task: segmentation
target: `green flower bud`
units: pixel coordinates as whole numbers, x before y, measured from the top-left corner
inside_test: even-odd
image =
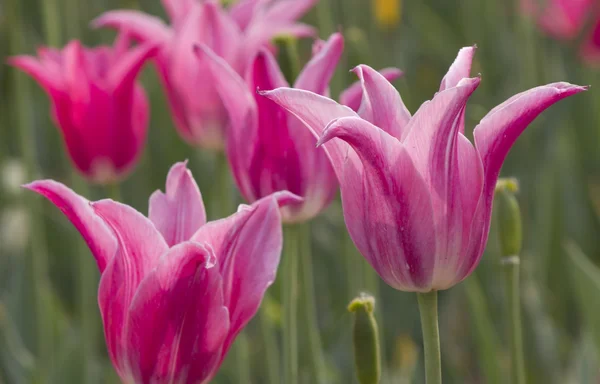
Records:
[[[518,182],[514,179],[499,179],[496,185],[495,194],[495,209],[497,213],[499,232],[499,237],[502,255],[504,257],[519,256],[522,248],[522,225],[519,205],[515,195],[518,190]]]
[[[381,372],[381,366],[379,350],[378,329],[376,320],[373,313],[375,304],[374,298],[370,295],[362,294],[349,304],[348,310],[354,314],[353,339],[353,346],[354,352],[356,373],[360,384],[375,384],[379,383]]]

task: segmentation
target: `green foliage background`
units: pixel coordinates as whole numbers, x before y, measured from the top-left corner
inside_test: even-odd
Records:
[[[405,1],[398,24],[384,28],[373,18],[372,3],[366,0],[323,0],[305,19],[320,28],[322,38],[339,29],[346,37],[346,52],[331,87],[333,96],[355,80],[348,70],[361,62],[379,68],[396,65],[406,73],[396,83],[409,109],[414,112],[423,101],[431,98],[460,47],[476,43],[478,47],[473,73],[481,72],[482,82],[467,108],[467,136],[487,111],[514,94],[534,86],[556,81],[593,85],[590,91],[557,104],[535,121],[515,145],[501,173],[520,179],[519,199],[524,221],[524,248],[522,256],[522,298],[527,371],[530,383],[596,383],[600,380],[598,340],[600,304],[600,272],[594,269],[600,262],[600,94],[595,88],[600,78],[600,70],[584,66],[577,57],[577,42],[561,43],[545,38],[530,21],[521,16],[513,0]],[[48,202],[15,186],[37,178],[51,178],[62,181],[93,200],[113,195],[111,191],[88,186],[72,172],[58,133],[50,121],[48,99],[31,79],[2,63],[0,73],[0,383],[117,383],[106,355],[96,301],[97,274],[92,257],[72,225]],[[351,317],[345,305],[363,289],[378,292],[377,314],[383,337],[385,383],[422,383],[421,335],[415,295],[392,290],[380,281],[353,248],[345,233],[338,201],[312,223],[315,286],[320,329],[325,351],[329,383],[354,383],[351,350]],[[502,283],[494,225],[489,243],[478,272],[456,287],[441,294],[440,315],[445,383],[509,383]],[[114,33],[88,29],[89,20],[112,8],[136,8],[164,17],[159,0],[4,0],[0,5],[0,58],[23,53],[33,54],[36,46],[49,43],[63,45],[70,39],[80,39],[87,45],[110,42]],[[202,191],[210,191],[215,178],[215,156],[184,145],[173,128],[163,94],[155,74],[148,66],[141,77],[152,102],[150,131],[146,150],[136,170],[119,188],[123,201],[146,213],[149,193],[164,186],[165,175],[173,163],[187,158]],[[249,360],[253,384],[264,382],[267,363],[257,321],[253,321],[245,332],[249,345]],[[237,367],[230,355],[215,383],[236,383]],[[306,343],[301,337],[302,383],[312,383]],[[265,304],[274,328],[278,327],[280,305],[276,296]],[[209,212],[214,212],[210,192],[204,192]],[[304,61],[308,58],[310,42],[302,42]]]

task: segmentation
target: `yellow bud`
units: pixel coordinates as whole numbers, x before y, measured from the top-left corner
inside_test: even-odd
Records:
[[[379,383],[381,372],[381,367],[379,351],[378,330],[377,323],[373,313],[374,309],[375,301],[373,297],[362,293],[349,304],[348,310],[354,314],[353,343],[356,373],[360,384],[375,384]]]

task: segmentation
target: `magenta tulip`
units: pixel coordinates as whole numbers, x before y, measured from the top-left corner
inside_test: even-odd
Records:
[[[91,49],[85,48],[77,41],[72,41],[62,50],[45,47],[38,49],[38,58],[27,56],[17,56],[9,59],[9,63],[33,77],[49,95],[52,103],[52,118],[60,130],[70,158],[77,170],[89,180],[98,183],[109,183],[123,177],[137,161],[145,143],[149,117],[149,106],[144,90],[135,80],[144,62],[156,52],[157,48],[151,44],[145,44],[129,50],[129,37],[125,34],[120,34],[112,48],[104,46]]]
[[[308,220],[323,210],[330,202],[336,193],[338,185],[335,175],[326,154],[315,149],[316,140],[297,118],[273,102],[257,94],[255,89],[271,89],[288,85],[274,57],[267,50],[261,50],[251,64],[245,81],[224,61],[205,47],[197,49],[200,60],[206,60],[220,94],[229,113],[231,123],[227,144],[227,155],[238,187],[243,197],[251,203],[277,191],[287,190],[304,198],[304,204],[289,206],[282,210],[285,222],[296,222]],[[293,86],[321,94],[325,93],[343,50],[343,37],[335,33],[321,48],[300,74]]]
[[[227,218],[207,223],[201,194],[185,163],[176,163],[169,172],[165,193],[157,191],[150,197],[148,218],[128,206],[109,200],[90,202],[61,184],[50,180],[37,181],[25,186],[49,199],[62,211],[79,231],[91,250],[101,273],[98,299],[108,351],[115,368],[124,382],[147,383],[207,383],[216,373],[236,336],[256,313],[266,289],[274,280],[282,246],[282,236],[279,206],[299,200],[296,196],[287,192],[270,195],[249,206],[241,206],[238,212]]]
[[[548,0],[544,1],[528,0],[521,0],[521,8],[525,14],[534,18],[541,29],[547,34],[555,39],[570,40],[577,38],[580,33],[585,30],[588,24],[593,22],[588,35],[581,46],[580,53],[583,60],[589,64],[596,64],[600,63],[600,10],[596,1],[592,0]]]
[[[176,127],[183,138],[191,144],[213,149],[220,149],[224,147],[225,128],[227,123],[227,114],[218,96],[215,82],[208,73],[207,64],[194,57],[193,48],[194,44],[205,44],[240,74],[244,73],[247,66],[261,47],[269,46],[272,38],[280,33],[302,36],[315,34],[310,26],[294,22],[315,4],[316,0],[279,0],[275,1],[253,0],[244,0],[226,10],[215,0],[163,0],[163,4],[171,20],[171,27],[165,25],[160,19],[140,12],[120,10],[107,12],[94,21],[94,25],[131,30],[140,41],[160,44],[162,48],[157,58],[157,67],[167,95]]]
[[[363,84],[364,96],[358,113],[327,98],[308,91],[280,88],[263,94],[294,114],[306,124],[327,152],[340,183],[345,222],[356,246],[387,284],[399,290],[423,292],[450,288],[468,276],[480,261],[488,236],[494,188],[503,162],[515,140],[540,113],[559,100],[587,89],[566,83],[555,83],[535,88],[514,96],[492,110],[474,129],[475,147],[464,135],[464,110],[469,97],[479,84],[480,78],[468,78],[475,48],[469,47],[462,49],[442,82],[439,92],[412,116],[404,105],[399,94],[386,79],[368,66],[362,65],[354,69]]]

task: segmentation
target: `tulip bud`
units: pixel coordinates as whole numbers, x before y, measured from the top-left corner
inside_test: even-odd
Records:
[[[518,190],[518,183],[516,179],[501,179],[496,183],[495,198],[496,208],[499,226],[499,232],[501,251],[503,257],[517,256],[520,254],[522,246],[522,227],[520,209],[515,195]]]
[[[350,303],[348,307],[349,311],[355,314],[353,332],[353,344],[355,361],[356,373],[360,384],[375,384],[379,383],[381,372],[381,367],[379,349],[378,330],[376,320],[373,313],[375,304],[375,300],[371,295],[362,294]]]

